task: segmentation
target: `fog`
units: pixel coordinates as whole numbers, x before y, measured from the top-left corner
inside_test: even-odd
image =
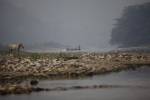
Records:
[[[150,1],[150,0],[0,0],[0,43],[10,43],[21,42],[25,44],[47,42],[51,41],[67,45],[75,46],[80,45],[84,48],[97,48],[101,49],[106,48],[115,48],[109,44],[111,33],[115,19],[120,17],[125,6],[140,4]]]

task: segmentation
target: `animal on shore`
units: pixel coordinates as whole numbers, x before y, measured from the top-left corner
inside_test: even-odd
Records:
[[[19,44],[10,44],[8,45],[9,53],[13,53],[11,52],[16,51],[19,53],[21,49],[24,49],[24,45],[21,43],[17,43]]]

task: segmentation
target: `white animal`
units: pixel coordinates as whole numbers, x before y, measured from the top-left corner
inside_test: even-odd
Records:
[[[8,47],[10,53],[14,52],[12,51],[17,51],[19,53],[21,48],[24,49],[24,45],[21,43],[17,43],[19,44],[9,44]]]

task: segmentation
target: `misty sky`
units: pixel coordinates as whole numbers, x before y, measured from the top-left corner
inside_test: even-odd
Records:
[[[25,43],[31,43],[42,42],[53,41],[67,45],[70,45],[75,46],[80,44],[81,46],[85,47],[102,48],[106,48],[110,47],[109,43],[111,31],[112,28],[115,23],[115,18],[119,18],[122,12],[123,8],[129,5],[141,4],[147,2],[149,2],[150,0],[0,0],[0,43],[20,42]]]

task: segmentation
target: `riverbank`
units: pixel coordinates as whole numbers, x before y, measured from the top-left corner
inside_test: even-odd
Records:
[[[0,94],[26,94],[36,91],[34,90],[40,91],[38,90],[44,91],[48,89],[37,88],[33,88],[31,85],[20,85],[23,81],[35,79],[57,79],[61,78],[65,79],[76,78],[94,75],[98,74],[102,74],[106,73],[119,71],[127,69],[135,69],[140,67],[144,65],[150,65],[150,54],[148,53],[132,53],[123,52],[119,53],[54,53],[50,54],[34,53],[26,53],[18,55],[10,55],[6,54],[0,55]]]
[[[125,69],[135,68],[139,67],[143,65],[149,65],[150,63],[150,54],[143,53],[66,53],[46,54],[33,53],[29,54],[24,54],[19,56],[13,55],[1,55],[0,60],[0,78],[1,82],[5,82],[5,80],[15,80],[19,79],[38,78],[55,78],[59,77],[66,78],[76,77],[93,75],[97,74],[101,74],[110,72],[119,71]]]

